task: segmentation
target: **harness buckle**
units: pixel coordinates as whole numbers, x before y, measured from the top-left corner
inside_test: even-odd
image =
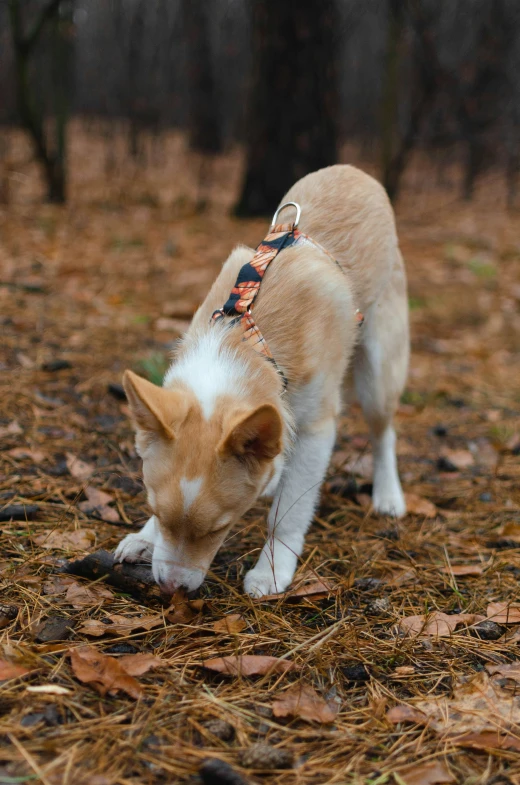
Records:
[[[280,212],[284,209],[289,206],[294,206],[296,209],[296,216],[295,220],[293,224],[293,228],[296,228],[298,226],[301,214],[301,208],[299,204],[295,202],[290,201],[283,204],[277,209],[272,219],[271,226],[275,226],[277,223],[277,219]]]

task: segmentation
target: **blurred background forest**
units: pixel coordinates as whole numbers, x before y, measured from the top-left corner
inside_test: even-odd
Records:
[[[214,156],[245,147],[245,166],[233,205],[237,215],[267,215],[290,185],[307,172],[340,160],[367,166],[384,183],[391,197],[396,198],[413,161],[419,163],[423,187],[441,187],[470,200],[483,177],[491,175],[501,182],[503,203],[515,204],[520,163],[520,6],[517,0],[289,0],[4,0],[0,5],[0,199],[4,204],[15,198],[23,184],[28,152],[8,130],[22,126],[36,156],[50,201],[65,201],[77,168],[96,165],[112,184],[120,169],[130,164],[136,170],[172,167],[186,144],[197,156],[197,202],[203,207]],[[77,151],[80,138],[91,147],[82,157]],[[160,192],[149,192],[150,200],[161,200]]]

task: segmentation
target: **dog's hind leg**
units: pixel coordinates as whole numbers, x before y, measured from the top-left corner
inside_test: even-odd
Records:
[[[397,257],[389,282],[377,300],[367,310],[360,340],[354,355],[353,371],[356,394],[370,429],[374,463],[373,492],[373,506],[377,512],[400,517],[406,513],[406,505],[398,474],[396,454],[396,437],[393,425],[393,417],[406,381],[409,357],[408,301],[405,270],[401,256],[397,250]]]

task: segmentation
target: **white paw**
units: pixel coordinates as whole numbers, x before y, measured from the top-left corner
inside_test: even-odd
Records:
[[[132,562],[143,561],[150,562],[152,559],[154,544],[143,538],[141,532],[129,534],[122,540],[116,549],[114,555],[115,562]]]
[[[374,488],[373,495],[373,506],[375,511],[380,514],[392,516],[398,518],[403,517],[406,513],[406,503],[401,487],[390,490],[386,490],[382,492]]]
[[[292,575],[275,574],[272,568],[255,567],[246,574],[244,581],[244,588],[246,593],[253,597],[258,598],[267,595],[281,593],[288,587],[292,579]]]

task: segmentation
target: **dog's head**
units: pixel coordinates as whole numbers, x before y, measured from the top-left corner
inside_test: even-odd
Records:
[[[159,523],[159,533],[155,544],[152,563],[154,578],[165,591],[172,591],[181,586],[193,590],[200,586],[215,555],[230,529],[265,489],[275,472],[274,460],[282,449],[283,424],[280,412],[271,402],[248,406],[232,395],[221,396],[208,419],[192,390],[180,384],[168,389],[157,386],[128,371],[124,374],[124,384],[136,432],[136,448],[143,461],[143,475],[150,506]]]

